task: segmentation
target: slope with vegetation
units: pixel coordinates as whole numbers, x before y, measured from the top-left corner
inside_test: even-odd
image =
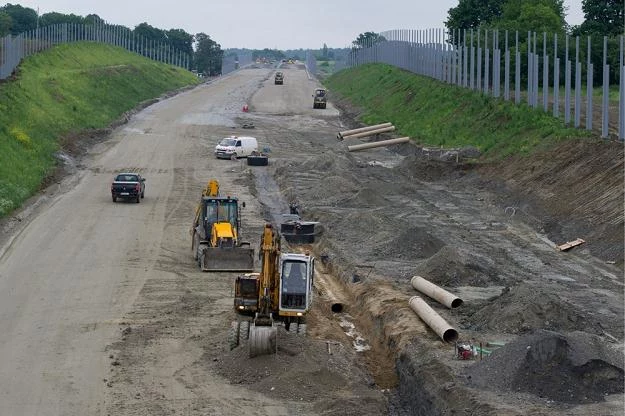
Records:
[[[526,153],[538,145],[574,136],[588,135],[583,131],[565,127],[562,122],[539,110],[501,100],[494,100],[468,89],[447,85],[426,77],[416,75],[389,65],[373,64],[342,71],[327,79],[327,86],[357,106],[366,110],[361,119],[366,123],[371,124],[392,120],[401,135],[411,136],[423,144],[448,147],[473,146],[492,156],[503,156],[519,153]]]
[[[180,68],[158,63],[116,47],[102,44],[84,42],[76,44],[65,44],[27,58],[20,67],[16,77],[0,85],[0,216],[6,215],[39,189],[46,176],[52,173],[56,163],[54,155],[60,148],[60,140],[69,135],[79,135],[81,131],[104,128],[141,102],[178,88],[199,82],[193,74]]]

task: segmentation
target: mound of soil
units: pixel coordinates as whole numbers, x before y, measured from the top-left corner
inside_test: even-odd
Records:
[[[383,257],[391,257],[397,259],[424,259],[433,256],[445,246],[444,242],[433,235],[426,229],[420,227],[402,227],[400,232],[392,237],[391,239],[382,243],[377,246],[377,253]]]
[[[507,333],[525,333],[534,329],[541,329],[563,331],[584,330],[593,332],[593,325],[574,307],[555,294],[547,291],[528,283],[522,283],[508,291],[472,315],[469,319],[473,328],[479,330],[486,328],[492,330]]]
[[[356,194],[360,189],[359,184],[342,176],[329,176],[317,185],[311,188],[306,197],[311,200],[316,201],[318,205],[335,205],[340,201],[344,200],[347,196]],[[331,188],[332,192],[327,191]]]
[[[566,403],[581,404],[603,401],[606,395],[623,393],[624,372],[623,356],[605,347],[600,338],[581,332],[575,332],[565,335],[559,333],[541,330],[521,338],[495,351],[490,358],[478,362],[466,370],[469,383],[480,388],[502,391],[516,391],[530,393],[540,397]]]
[[[281,326],[278,330],[278,354],[259,356],[249,359],[247,341],[242,341],[242,345],[220,356],[218,360],[211,360],[205,357],[212,371],[227,379],[232,384],[241,384],[250,389],[274,398],[296,402],[316,402],[320,396],[328,397],[327,402],[317,404],[320,414],[337,414],[332,412],[337,410],[335,399],[350,402],[355,414],[383,414],[385,407],[385,401],[378,390],[365,387],[372,383],[367,375],[358,368],[353,366],[348,356],[342,353],[328,354],[325,342],[321,341],[313,342],[310,337],[285,332]],[[370,412],[365,403],[379,408],[380,412]],[[363,399],[362,403],[357,399]]]
[[[379,191],[369,186],[361,188],[355,195],[351,196],[340,202],[342,206],[354,208],[370,208],[374,207],[383,206],[389,203],[383,196],[379,194]]]
[[[449,287],[466,286],[476,286],[485,287],[491,285],[496,285],[500,283],[500,279],[494,261],[487,257],[478,254],[474,252],[468,252],[464,250],[441,245],[440,249],[435,253],[430,254],[429,258],[417,266],[417,273],[433,283],[440,285]]]
[[[408,177],[418,179],[427,182],[433,182],[450,176],[459,169],[454,164],[438,160],[428,160],[426,156],[419,154],[406,157],[395,169],[395,170]]]

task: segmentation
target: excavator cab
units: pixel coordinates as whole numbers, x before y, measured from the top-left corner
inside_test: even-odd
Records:
[[[302,317],[308,310],[312,301],[312,296],[314,265],[314,259],[307,255],[293,254],[282,254],[281,259],[280,291],[279,304],[279,315],[283,317]]]
[[[234,306],[237,313],[248,316],[253,317],[258,310],[259,290],[259,273],[247,273],[236,278],[235,285],[235,291]]]
[[[238,233],[240,229],[240,209],[238,199],[230,196],[224,197],[208,195],[202,197],[197,213],[193,233],[194,257],[203,271],[252,271],[254,264],[254,250],[249,247],[249,243],[241,242]]]

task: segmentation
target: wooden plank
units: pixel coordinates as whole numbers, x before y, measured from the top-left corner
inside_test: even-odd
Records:
[[[566,251],[573,247],[580,245],[586,242],[585,241],[585,240],[584,240],[580,238],[577,239],[557,246],[558,251]]]

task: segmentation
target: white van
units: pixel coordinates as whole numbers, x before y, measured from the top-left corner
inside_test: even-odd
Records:
[[[252,137],[244,137],[230,136],[232,137],[223,138],[215,148],[215,156],[218,158],[227,158],[232,159],[249,156],[254,152],[258,152],[258,146],[256,138]]]

